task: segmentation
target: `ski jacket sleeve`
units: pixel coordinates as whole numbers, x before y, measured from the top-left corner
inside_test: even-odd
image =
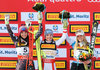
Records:
[[[18,37],[15,36],[11,29],[10,25],[8,24],[6,24],[7,30],[10,36],[14,43],[17,42],[18,42]]]
[[[63,33],[61,38],[59,40],[55,41],[56,45],[58,46],[66,39],[67,29],[63,29]]]
[[[69,37],[67,32],[66,36],[66,40],[72,47],[73,49],[76,42]]]

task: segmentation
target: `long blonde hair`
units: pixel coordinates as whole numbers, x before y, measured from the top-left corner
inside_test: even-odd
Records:
[[[84,39],[83,37],[84,44],[85,43],[83,47],[86,48],[89,43],[87,42],[86,37],[87,36],[83,35]],[[74,49],[76,50],[79,45],[78,43],[79,43],[76,35],[76,41]],[[76,31],[77,32],[80,30]]]

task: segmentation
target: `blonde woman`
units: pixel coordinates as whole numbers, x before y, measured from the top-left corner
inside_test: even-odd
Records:
[[[92,51],[89,47],[89,43],[87,41],[83,30],[77,30],[75,34],[76,34],[76,41],[73,41],[70,37],[69,39],[68,34],[66,40],[67,40],[69,44],[73,47],[74,51],[74,59],[76,59],[72,62],[71,69],[72,70],[91,70],[91,63]]]

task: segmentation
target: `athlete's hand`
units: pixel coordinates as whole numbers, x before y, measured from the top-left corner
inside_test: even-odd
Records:
[[[5,23],[6,25],[9,24],[9,19],[10,17],[7,13],[5,16]]]
[[[62,20],[63,26],[64,27],[62,28],[67,29],[68,25],[68,19],[64,19]]]
[[[46,58],[46,55],[44,51],[42,49],[41,52],[41,56],[44,58]]]
[[[31,21],[30,23],[29,19],[25,21],[25,22],[27,29],[30,25],[31,27]]]
[[[43,17],[42,12],[38,12],[37,19],[38,17],[38,23],[42,23],[42,21]]]

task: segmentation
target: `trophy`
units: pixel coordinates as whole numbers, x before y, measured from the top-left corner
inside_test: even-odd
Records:
[[[38,23],[41,23],[43,18],[42,13],[45,9],[46,8],[44,4],[42,3],[36,3],[32,8],[39,13],[38,14],[37,16],[38,18]]]
[[[46,8],[44,4],[40,3],[36,3],[32,8],[37,11],[43,12],[45,9]]]
[[[63,23],[63,28],[65,28],[65,30],[68,26],[68,18],[70,18],[70,13],[65,10],[61,11],[59,14],[59,18],[61,19],[61,23]]]
[[[42,13],[45,9],[46,8],[44,4],[40,3],[36,3],[32,8],[39,13],[38,14],[37,16],[39,25],[42,25],[42,20],[43,18]],[[42,55],[47,56],[45,55],[44,54],[43,50],[42,52],[40,46],[40,42],[39,37],[36,41],[36,49],[37,55],[38,65],[38,69],[41,70],[42,70],[42,64],[41,57],[41,52],[42,54]]]
[[[59,18],[64,19],[70,18],[70,13],[64,10],[59,13]]]

